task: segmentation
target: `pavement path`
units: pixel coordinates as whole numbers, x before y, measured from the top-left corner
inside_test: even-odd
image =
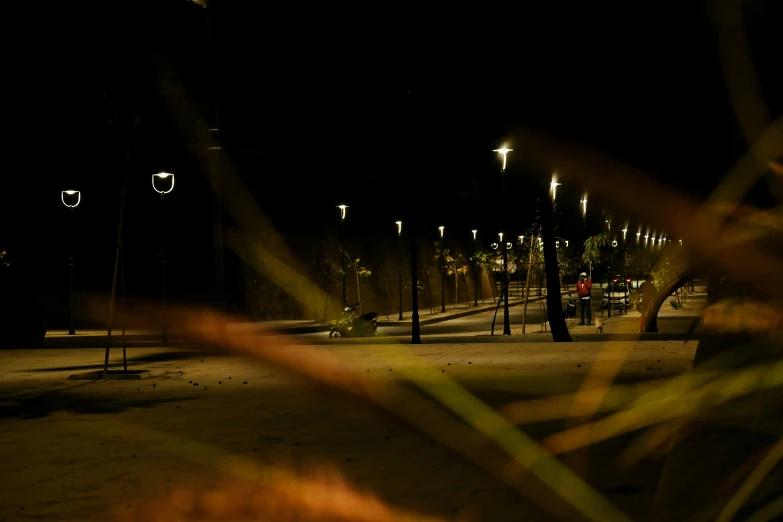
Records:
[[[230,475],[223,466],[233,458],[260,468],[281,467],[299,476],[339,473],[350,487],[376,495],[390,505],[451,520],[526,521],[555,520],[540,504],[535,493],[526,499],[420,426],[413,426],[381,408],[268,363],[240,356],[221,356],[180,348],[129,348],[130,369],[165,369],[167,376],[143,381],[68,381],[70,375],[102,367],[102,348],[0,351],[0,453],[4,476],[0,483],[0,520],[111,520],[111,507],[134,510],[140,499],[167,493],[172,488],[198,480],[213,486]],[[352,375],[369,378],[375,390],[394,383],[407,383],[410,375],[438,375],[453,379],[492,407],[526,398],[575,391],[589,372],[615,360],[620,366],[618,381],[640,381],[674,376],[689,369],[697,343],[680,341],[554,342],[525,343],[517,336],[514,343],[445,343],[419,346],[395,344],[287,345],[289,355],[301,351],[303,365],[312,349]],[[616,455],[634,434],[592,447],[588,481],[635,520],[646,520],[661,463],[655,459],[627,470],[616,463]],[[409,411],[443,411],[430,396],[418,394],[415,399],[388,406]],[[563,428],[562,420],[530,423],[523,430],[537,440]],[[119,352],[114,351],[112,364],[120,364]]]

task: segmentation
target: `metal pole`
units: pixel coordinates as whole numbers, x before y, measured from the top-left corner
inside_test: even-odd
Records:
[[[441,301],[442,306],[441,313],[445,313],[446,309],[445,308],[445,270],[444,264],[445,260],[444,255],[444,239],[442,234],[441,236],[441,296]]]
[[[529,254],[529,260],[527,272],[526,277],[526,282],[524,298],[522,323],[522,333],[525,334],[526,332],[526,315],[528,303],[530,293],[530,279],[533,256],[533,252],[535,237],[534,235],[531,235],[530,249]]]
[[[344,226],[345,220],[341,218],[340,233],[340,251],[342,267],[342,296],[343,308],[345,308],[347,302],[346,295],[346,272],[345,253],[343,243],[344,245]]]
[[[210,128],[209,160],[210,174],[212,178],[213,188],[212,202],[213,234],[214,286],[214,296],[217,314],[216,332],[222,335],[226,332],[225,313],[224,266],[222,216],[223,212],[222,203],[221,170],[221,160],[222,148],[219,144],[218,139],[219,130],[217,126]]]
[[[166,255],[165,232],[165,194],[161,194],[161,256],[160,265],[161,271],[162,305],[162,325],[161,340],[164,345],[168,342],[168,320],[167,297],[166,272],[166,266],[167,262]]]
[[[480,269],[474,266],[474,307],[478,307],[477,299],[479,279],[481,275]],[[474,258],[474,264],[476,259],[475,256],[477,253],[477,243],[475,237],[473,242],[474,250],[473,248]]]
[[[75,335],[74,322],[73,291],[74,281],[74,268],[73,245],[73,206],[69,210],[69,255],[68,253],[69,259],[69,335]]]
[[[398,262],[399,266],[398,271],[398,282],[399,304],[399,315],[398,320],[401,321],[403,320],[403,282],[402,280],[403,276],[403,272],[401,254],[401,233],[398,233]]]
[[[504,326],[503,335],[511,335],[508,298],[508,256],[507,241],[503,241],[503,288],[506,290],[503,292],[504,306]],[[508,234],[508,216],[507,201],[505,163],[501,171],[502,185],[503,208],[504,216],[504,225],[506,228],[506,234]]]
[[[411,227],[409,227],[411,265],[412,289],[412,335],[411,344],[421,344],[420,324],[419,319],[418,292],[418,266],[417,257],[416,230],[414,220],[411,220]]]
[[[121,306],[121,322],[122,334],[121,338],[122,342],[123,358],[123,369],[127,374],[127,364],[126,341],[125,335],[126,331],[125,297],[124,272],[124,249],[121,244],[119,256],[120,276],[120,284]]]
[[[117,244],[109,310],[107,338],[107,345],[105,353],[104,368],[104,374],[108,372],[108,366],[110,353],[112,324],[113,320],[115,295],[118,269],[123,240],[123,228],[126,192],[127,182],[131,155],[133,148],[133,143],[134,135],[139,119],[139,110],[137,105],[135,119],[128,142],[123,180],[120,211],[120,217],[118,229]]]
[[[216,326],[216,332],[222,335],[226,332],[225,315],[226,304],[225,299],[222,215],[221,163],[222,153],[219,135],[220,120],[219,101],[217,82],[220,77],[214,26],[214,6],[212,1],[206,3],[206,16],[209,62],[212,66],[209,89],[210,104],[212,111],[209,131],[210,135],[208,146],[210,175],[213,187],[212,210],[213,215],[214,297],[218,314]]]

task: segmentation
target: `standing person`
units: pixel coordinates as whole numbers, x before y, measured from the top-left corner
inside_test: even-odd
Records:
[[[579,280],[576,284],[577,289],[577,293],[580,299],[581,307],[581,319],[579,325],[584,325],[585,311],[587,312],[587,323],[588,325],[592,324],[591,295],[592,282],[589,278],[588,280],[586,272],[581,272]]]
[[[640,326],[640,332],[644,332],[645,319],[648,312],[654,301],[657,289],[653,282],[653,278],[651,274],[647,274],[645,278],[645,282],[643,282],[639,289],[638,308],[641,313]]]

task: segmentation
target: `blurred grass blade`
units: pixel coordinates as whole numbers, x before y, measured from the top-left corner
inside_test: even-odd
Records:
[[[716,522],[730,522],[739,510],[748,500],[754,491],[764,479],[773,469],[783,457],[783,439],[780,439],[770,450],[752,472],[730,500],[728,502],[719,516]]]
[[[591,520],[596,521],[631,521],[626,515],[533,440],[517,429],[504,418],[457,383],[434,370],[426,373],[414,372],[407,372],[407,376],[418,385],[509,454],[518,463],[531,471],[538,479]],[[438,386],[429,386],[430,382]]]
[[[745,522],[766,522],[778,519],[779,515],[783,514],[783,495],[781,495],[748,518]]]
[[[697,415],[702,411],[733,399],[748,395],[753,392],[765,389],[771,389],[783,385],[783,362],[770,366],[758,366],[742,370],[718,379],[697,390],[692,390],[692,395],[674,394],[666,396],[659,400],[626,409],[606,418],[554,434],[545,439],[544,446],[555,454],[564,453],[629,432],[669,420],[690,415]]]

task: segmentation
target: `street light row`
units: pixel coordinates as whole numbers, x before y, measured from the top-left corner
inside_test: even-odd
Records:
[[[174,174],[163,172],[152,175],[152,186],[155,191],[162,195],[168,194],[173,190],[175,181]],[[65,206],[72,209],[78,206],[81,201],[81,193],[77,190],[65,190],[61,192],[61,200]],[[169,177],[171,180],[171,185],[167,188],[160,188],[155,184],[157,179],[159,183],[168,179]],[[67,196],[68,201],[65,200]]]

